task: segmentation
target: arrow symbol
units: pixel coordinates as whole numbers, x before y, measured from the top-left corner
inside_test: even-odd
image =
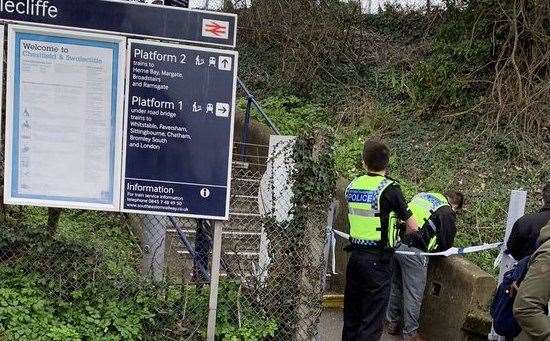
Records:
[[[230,112],[229,105],[228,103],[217,103],[216,108],[216,116],[221,117],[228,117]]]
[[[232,57],[224,56],[220,56],[219,59],[219,63],[218,68],[221,70],[227,71],[231,71],[233,63],[232,61]]]

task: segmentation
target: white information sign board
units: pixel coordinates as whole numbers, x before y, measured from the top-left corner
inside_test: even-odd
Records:
[[[122,136],[125,46],[125,39],[121,37],[23,26],[9,26],[8,45],[8,60],[5,179],[4,189],[5,203],[70,208],[106,210],[118,210],[120,198],[120,155]]]

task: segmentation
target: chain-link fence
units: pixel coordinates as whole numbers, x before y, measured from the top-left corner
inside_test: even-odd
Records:
[[[212,271],[213,222],[164,216],[136,215],[29,207],[3,206],[0,234],[0,338],[11,340],[129,340],[133,339],[172,340],[200,340],[206,338]],[[282,144],[269,146],[235,144],[233,168],[230,220],[221,223],[223,233],[216,324],[216,334],[219,339],[244,340],[309,340],[316,335],[321,312],[325,264],[323,253],[325,242],[326,211],[320,208],[294,207],[292,191],[292,140],[284,140]],[[301,210],[307,210],[307,219],[298,225],[293,216]]]

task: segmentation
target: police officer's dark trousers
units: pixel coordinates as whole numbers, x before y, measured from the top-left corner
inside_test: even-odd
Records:
[[[381,252],[360,250],[353,250],[347,266],[345,295],[344,302],[344,325],[342,339],[344,341],[378,341],[381,337],[383,329],[383,323],[389,299],[391,284],[391,276],[392,268],[391,255],[385,255]]]

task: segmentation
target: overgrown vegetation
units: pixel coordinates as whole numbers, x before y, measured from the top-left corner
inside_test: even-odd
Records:
[[[407,197],[421,190],[459,189],[467,194],[466,211],[460,220],[458,245],[469,245],[502,239],[510,189],[529,189],[529,211],[538,207],[537,191],[541,183],[550,180],[549,43],[550,2],[539,0],[488,0],[448,2],[446,9],[434,9],[428,13],[390,6],[377,15],[364,15],[355,4],[332,0],[254,0],[251,8],[239,10],[239,43],[241,78],[258,94],[265,109],[285,134],[301,134],[312,126],[328,128],[336,133],[323,136],[333,145],[328,154],[314,155],[315,137],[303,138],[296,147],[295,205],[325,210],[336,174],[350,179],[362,172],[360,157],[364,138],[383,138],[392,148],[391,174],[399,179]],[[36,208],[4,209],[0,229],[0,340],[138,340],[204,338],[208,308],[208,290],[192,284],[148,282],[140,272],[141,252],[122,215],[73,211],[63,213],[56,233],[48,234],[46,211]],[[268,281],[277,281],[278,285],[261,287],[284,291],[285,302],[277,302],[285,319],[281,322],[255,305],[263,305],[236,281],[222,280],[219,298],[217,332],[221,340],[262,340],[282,331],[293,337],[292,323],[303,301],[307,277],[299,270],[323,271],[284,261],[290,257],[314,264],[313,253],[306,250],[312,244],[298,243],[316,236],[305,236],[309,210],[296,211],[285,238],[270,235],[271,258],[280,268],[271,270]],[[485,253],[470,257],[485,269],[491,271],[494,254]],[[312,305],[320,302],[315,295]]]
[[[391,174],[399,179],[409,199],[416,191],[456,189],[467,194],[467,207],[460,220],[458,243],[463,246],[502,239],[510,189],[524,188],[529,191],[529,212],[538,208],[541,183],[550,180],[549,134],[550,116],[550,80],[549,76],[550,40],[550,3],[542,1],[504,1],[494,0],[447,2],[446,9],[434,9],[428,12],[388,6],[378,15],[363,15],[355,4],[326,0],[317,5],[312,1],[256,0],[251,8],[240,11],[241,78],[258,93],[266,110],[285,134],[298,134],[304,127],[313,123],[336,128],[334,143],[336,166],[340,176],[350,178],[362,172],[360,156],[364,138],[384,139],[393,150]],[[492,271],[493,254],[481,254],[470,257],[486,270]]]
[[[550,36],[548,30],[550,23],[550,5],[544,1],[515,0],[447,1],[446,9],[434,9],[428,13],[390,6],[378,15],[363,15],[356,3],[331,0],[317,2],[306,0],[255,0],[251,8],[240,11],[240,24],[239,49],[242,55],[241,72],[250,87],[264,94],[282,93],[296,95],[321,104],[332,113],[341,112],[346,105],[355,104],[354,100],[397,104],[402,112],[430,119],[464,116],[469,119],[483,119],[487,125],[496,130],[503,127],[527,134],[541,137],[550,123],[550,114],[548,110],[549,86]],[[334,121],[356,122],[357,115],[347,115]]]
[[[6,211],[0,232],[0,338],[10,340],[79,340],[198,339],[205,337],[209,295],[209,290],[186,283],[151,283],[139,273],[141,254],[123,216],[103,213],[68,211],[63,214],[57,231],[52,237],[46,227],[47,215],[45,209],[25,208]],[[261,314],[244,296],[238,282],[222,281],[219,294],[217,334],[221,340],[260,340],[274,334],[279,327],[276,321]],[[239,310],[237,319],[233,311],[236,306]]]

